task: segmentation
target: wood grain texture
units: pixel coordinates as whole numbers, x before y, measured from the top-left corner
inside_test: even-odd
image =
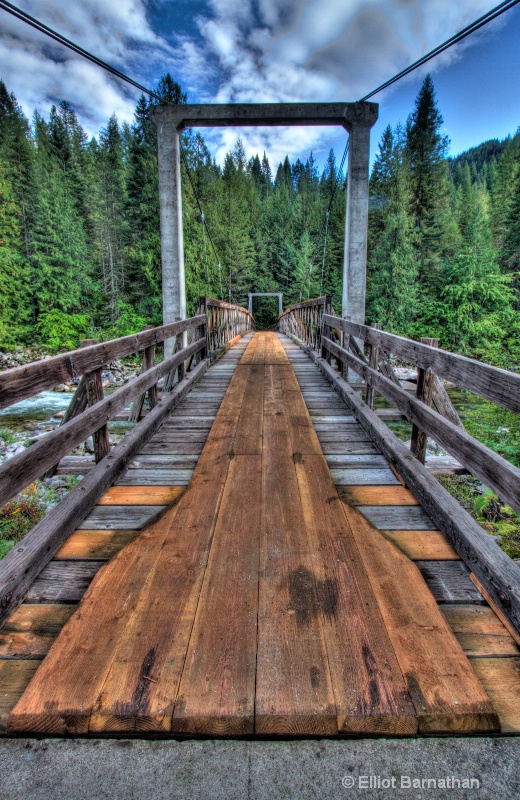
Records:
[[[76,609],[76,605],[38,604],[34,604],[24,603],[16,609],[4,624],[2,631],[32,632],[37,633],[58,634],[63,626],[70,618]]]
[[[404,487],[400,486],[368,486],[342,487],[338,487],[338,492],[341,498],[349,504],[356,506],[408,506],[419,505],[418,501],[410,491]]]
[[[343,511],[352,531],[375,594],[419,720],[419,731],[425,733],[495,731],[499,729],[498,718],[488,698],[433,597],[427,590],[419,570],[398,548],[386,539],[355,509],[342,505]]]
[[[442,560],[459,561],[460,557],[446,538],[440,531],[432,530],[382,530],[381,532],[385,538],[392,542],[409,558],[413,560],[432,560],[437,561]]]
[[[337,712],[329,668],[322,611],[316,586],[311,542],[305,524],[287,418],[280,406],[277,413],[264,417],[264,450],[262,488],[262,528],[259,597],[259,621],[257,661],[256,732],[260,734],[298,734],[331,735],[337,732]]]
[[[139,529],[129,530],[104,530],[81,530],[75,531],[55,554],[54,561],[82,561],[86,560],[97,561],[107,561],[111,558],[139,534]]]
[[[166,506],[178,500],[185,491],[185,487],[181,486],[166,486],[149,486],[143,487],[135,486],[131,487],[121,486],[114,486],[107,490],[98,501],[98,505],[114,505],[118,506],[133,505],[139,506],[152,505]]]
[[[165,510],[166,506],[148,505],[139,506],[126,504],[121,506],[109,505],[99,505],[94,508],[78,526],[78,530],[140,530],[148,524],[152,522],[154,518]]]
[[[510,657],[512,658],[479,658],[471,659],[471,664],[497,711],[500,721],[502,734],[520,734],[520,658]]]
[[[171,727],[174,732],[216,735],[254,734],[254,722],[258,595],[259,542],[260,537],[262,470],[261,456],[237,455],[231,462],[219,513],[177,697]]]
[[[462,561],[416,561],[417,565],[426,581],[431,592],[439,603],[479,603],[484,604],[485,600],[472,583],[469,577],[469,571]]]
[[[36,671],[41,664],[41,660],[0,660],[0,733],[4,735],[7,731],[7,724],[10,713],[19,700]]]
[[[380,529],[391,530],[435,530],[436,526],[431,519],[419,505],[413,506],[389,506],[377,505],[373,506],[365,505],[359,507],[360,512],[376,527]]]

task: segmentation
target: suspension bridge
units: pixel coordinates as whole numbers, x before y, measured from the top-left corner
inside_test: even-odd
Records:
[[[85,342],[83,348],[0,373],[0,409],[67,381],[77,380],[77,389],[61,426],[0,466],[0,507],[37,479],[58,472],[85,476],[0,563],[0,734],[269,737],[403,736],[520,733],[520,569],[435,478],[424,461],[428,435],[441,444],[462,469],[474,475],[520,513],[520,471],[466,432],[445,391],[442,378],[519,414],[520,375],[440,349],[435,339],[412,341],[364,324],[370,131],[379,109],[368,99],[516,5],[518,0],[504,1],[356,103],[319,104],[173,105],[12,4],[0,0],[5,11],[159,101],[151,113],[158,135],[164,325],[108,342]],[[249,309],[205,296],[194,316],[187,319],[184,274],[181,163],[192,180],[180,138],[185,127],[338,124],[348,132],[347,200],[342,303],[337,316],[328,296],[305,300],[280,313],[275,331],[256,331],[250,292]],[[142,354],[141,374],[105,397],[102,372],[114,359]],[[393,434],[386,423],[403,418],[413,423],[410,449]],[[134,426],[119,445],[110,447],[108,422],[131,421]],[[417,382],[401,381],[392,367],[392,356],[417,368]],[[203,228],[217,261],[222,295],[221,265],[193,182]],[[92,460],[70,454],[91,435],[95,446]],[[325,243],[335,183],[318,244]]]
[[[0,375],[1,409],[64,381],[80,380],[63,424],[0,466],[0,505],[6,503],[37,478],[57,472],[80,473],[86,477],[0,562],[0,733],[7,734],[92,735],[130,733],[146,736],[307,736],[520,733],[520,570],[433,476],[424,463],[428,435],[514,509],[520,512],[520,470],[466,433],[447,397],[442,377],[518,414],[520,375],[439,349],[435,340],[412,341],[364,324],[369,139],[378,106],[366,103],[238,106],[157,106],[152,114],[158,130],[164,315],[164,325],[9,370]],[[180,133],[188,125],[341,124],[350,136],[342,316],[336,316],[329,296],[303,301],[281,313],[275,331],[256,331],[251,309],[204,297],[194,317],[186,318],[182,236]],[[141,374],[105,397],[101,375],[106,364],[141,352]],[[107,424],[121,418],[136,423],[120,444],[110,448]],[[393,371],[391,355],[417,367],[417,384],[402,383]],[[404,418],[413,423],[411,450],[390,431],[387,421]],[[69,453],[92,434],[95,456],[90,462]],[[375,406],[376,394],[388,400],[386,409]],[[163,346],[164,360],[156,360],[156,346]]]

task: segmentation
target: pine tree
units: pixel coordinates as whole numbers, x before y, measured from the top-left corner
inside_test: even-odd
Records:
[[[412,210],[417,231],[415,246],[418,267],[419,289],[424,303],[438,296],[440,276],[447,261],[453,258],[457,247],[457,233],[450,211],[450,194],[449,171],[447,159],[448,139],[440,131],[443,119],[437,107],[433,82],[428,74],[416,99],[414,110],[408,119],[406,131],[406,157],[409,163],[412,194]]]

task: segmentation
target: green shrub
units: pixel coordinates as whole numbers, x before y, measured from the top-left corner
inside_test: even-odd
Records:
[[[90,327],[89,317],[85,314],[69,314],[56,309],[52,309],[41,314],[38,319],[37,328],[43,345],[54,351],[77,349],[82,338],[87,338]]]

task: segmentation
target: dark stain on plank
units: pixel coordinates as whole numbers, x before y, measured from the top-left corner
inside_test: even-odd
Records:
[[[321,612],[328,617],[335,617],[338,603],[338,592],[337,581],[333,579],[326,579],[322,581],[318,580],[317,583],[317,593]]]
[[[378,684],[378,681],[376,677],[378,673],[377,665],[372,652],[366,641],[362,647],[362,655],[369,679],[368,687],[370,700],[372,706],[375,707],[379,704],[381,697]]]
[[[141,709],[145,704],[147,694],[150,688],[150,685],[153,680],[150,673],[153,668],[156,658],[156,648],[151,648],[147,653],[143,661],[139,675],[139,679],[132,699],[132,703],[137,710]]]
[[[321,677],[319,668],[315,666],[310,668],[310,676],[311,684],[312,688],[318,688],[320,684]]]
[[[317,616],[318,610],[316,603],[316,598],[314,584],[314,577],[311,572],[303,566],[299,566],[298,569],[291,571],[288,576],[288,585],[290,601],[290,609],[294,611],[296,615],[296,622],[298,626],[305,626],[309,624],[313,618]]]

